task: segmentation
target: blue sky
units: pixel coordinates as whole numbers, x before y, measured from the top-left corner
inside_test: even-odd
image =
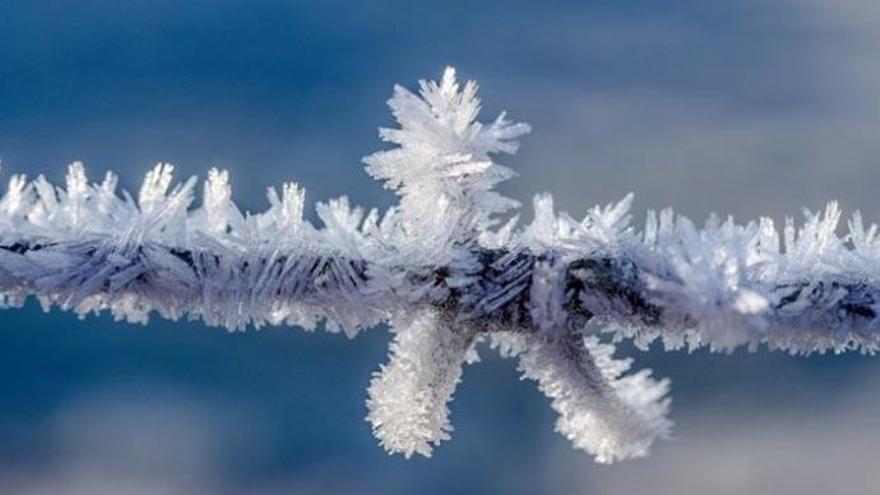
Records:
[[[481,82],[489,113],[505,109],[537,129],[512,162],[524,177],[509,187],[523,200],[539,190],[552,190],[571,211],[636,190],[641,207],[676,206],[701,217],[709,210],[753,216],[759,213],[780,215],[839,196],[860,209],[875,207],[871,189],[861,176],[828,172],[832,166],[869,173],[877,145],[871,130],[877,119],[876,74],[870,59],[877,42],[871,2],[772,2],[444,2],[442,6],[424,2],[222,2],[98,1],[73,8],[66,2],[5,2],[0,8],[1,106],[0,151],[9,171],[42,171],[58,178],[67,162],[82,158],[93,170],[118,169],[131,187],[146,168],[159,160],[174,162],[183,174],[199,174],[213,164],[232,168],[241,201],[252,209],[262,208],[264,187],[294,178],[305,184],[314,200],[347,193],[360,202],[389,204],[391,200],[359,170],[359,158],[379,146],[374,127],[390,122],[383,104],[393,83],[414,84],[419,78],[436,77],[447,63]],[[793,183],[800,194],[782,202],[777,191]],[[752,191],[751,208],[734,193],[746,187]],[[237,173],[258,166],[261,174]]]
[[[743,220],[763,213],[779,218],[836,198],[874,220],[878,212],[880,101],[880,6],[868,0],[806,0],[562,2],[134,1],[7,0],[0,5],[0,147],[4,176],[19,172],[61,180],[67,163],[82,159],[95,177],[112,168],[130,190],[156,161],[171,161],[184,177],[218,166],[230,169],[237,197],[247,210],[263,209],[265,187],[299,180],[312,201],[347,194],[357,203],[387,207],[395,198],[364,174],[359,159],[381,146],[375,128],[393,123],[384,104],[396,82],[412,87],[418,79],[438,77],[446,64],[479,81],[487,119],[506,108],[512,118],[534,125],[519,154],[505,161],[521,174],[504,191],[526,203],[536,192],[553,191],[559,206],[576,214],[635,191],[637,219],[645,209],[671,206],[699,219],[713,210]],[[371,437],[362,406],[370,373],[384,358],[387,334],[380,328],[354,340],[284,328],[232,335],[194,323],[156,321],[145,327],[115,324],[105,317],[77,321],[70,314],[44,314],[33,304],[24,310],[0,312],[0,478],[25,492],[115,493],[123,485],[138,493],[411,493],[456,492],[567,493],[579,490],[626,494],[648,485],[658,493],[700,490],[727,472],[726,490],[823,493],[831,480],[857,494],[877,480],[864,463],[877,456],[876,392],[871,385],[880,370],[872,359],[855,356],[798,359],[775,355],[640,354],[634,357],[673,379],[677,440],[658,446],[652,459],[601,469],[552,433],[552,416],[537,391],[516,379],[512,363],[493,358],[471,368],[452,408],[458,434],[432,461],[387,458]]]

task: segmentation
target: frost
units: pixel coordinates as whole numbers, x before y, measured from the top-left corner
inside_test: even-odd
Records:
[[[515,139],[531,130],[527,125],[508,122],[502,112],[490,125],[477,122],[481,102],[476,97],[477,86],[472,80],[460,88],[453,68],[446,68],[440,83],[421,81],[420,97],[400,86],[395,87],[394,96],[387,102],[400,125],[399,129],[380,129],[381,139],[399,146],[390,150],[377,152],[365,158],[368,173],[399,194],[402,227],[412,242],[419,242],[418,248],[432,254],[448,250],[451,245],[475,241],[479,233],[494,225],[496,221],[495,215],[519,206],[516,201],[504,197],[493,190],[496,185],[515,176],[511,169],[493,162],[490,155],[497,153],[514,153],[519,146]]]
[[[452,427],[449,421],[449,410],[447,406],[461,377],[463,364],[473,343],[474,333],[466,329],[454,328],[444,321],[435,310],[420,310],[413,316],[405,316],[409,321],[392,320],[392,330],[395,335],[391,347],[390,361],[375,374],[368,391],[368,420],[373,426],[374,433],[384,448],[392,453],[401,453],[408,458],[415,452],[430,458],[433,447],[450,438]]]
[[[658,339],[669,349],[707,347],[725,352],[738,347],[779,349],[795,354],[853,350],[874,354],[880,344],[880,236],[855,213],[839,236],[842,213],[835,202],[822,213],[807,212],[800,228],[789,218],[780,232],[766,217],[743,225],[712,217],[701,227],[669,210],[649,214],[641,230],[631,223],[632,194],[617,203],[591,209],[579,220],[554,208],[552,196],[542,193],[534,198],[535,221],[518,227],[518,216],[500,223],[518,205],[494,189],[515,173],[494,161],[499,154],[513,154],[529,126],[508,122],[503,114],[489,123],[480,122],[475,83],[458,84],[453,69],[446,69],[440,82],[422,82],[419,95],[397,86],[389,104],[400,127],[379,132],[392,147],[365,157],[367,172],[401,196],[399,204],[382,213],[354,206],[344,197],[317,204],[318,225],[304,219],[305,191],[292,182],[267,192],[269,208],[263,213],[244,213],[234,204],[229,173],[211,169],[196,208],[197,179],[175,182],[172,165],[160,164],[148,173],[136,198],[117,188],[117,176],[108,173],[100,182],[91,183],[81,162],[70,165],[65,187],[55,187],[41,176],[32,182],[14,175],[0,203],[0,307],[17,307],[32,295],[47,309],[55,305],[83,316],[107,310],[118,320],[145,323],[152,314],[171,319],[185,317],[234,330],[281,324],[338,331],[350,337],[380,323],[390,323],[393,335],[389,360],[374,376],[368,391],[368,419],[381,445],[391,453],[428,455],[452,434],[449,405],[465,364],[476,361],[476,347],[486,340],[504,356],[518,358],[522,376],[536,383],[558,413],[557,431],[602,463],[646,455],[653,441],[670,434],[668,381],[652,379],[648,370],[629,373],[631,359],[614,359],[612,343],[629,337],[641,348]]]
[[[648,370],[624,376],[632,361],[613,359],[613,347],[599,342],[595,337],[582,338],[575,334],[568,334],[552,340],[539,336],[529,336],[521,346],[519,368],[525,378],[536,381],[541,391],[551,398],[553,407],[559,414],[555,429],[567,438],[577,448],[582,449],[595,456],[597,462],[610,463],[617,460],[645,456],[655,437],[668,437],[671,423],[666,417],[671,401],[667,398],[668,380],[652,380]]]

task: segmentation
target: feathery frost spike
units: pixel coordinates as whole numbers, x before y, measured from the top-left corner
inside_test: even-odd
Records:
[[[525,124],[508,123],[503,113],[492,124],[484,125],[476,120],[480,110],[480,100],[476,97],[477,85],[471,80],[461,87],[457,81],[454,68],[446,68],[440,83],[421,81],[420,97],[397,85],[394,94],[388,103],[401,128],[380,130],[381,138],[398,146],[390,150],[377,152],[365,158],[368,172],[374,177],[385,181],[387,187],[395,190],[401,197],[401,211],[404,228],[417,242],[435,236],[439,226],[443,236],[438,247],[442,249],[445,242],[462,243],[475,240],[475,235],[495,223],[493,215],[517,206],[516,202],[494,192],[494,186],[516,175],[509,168],[493,162],[489,155],[499,153],[514,153],[518,146],[516,139],[531,129]]]
[[[666,397],[668,390],[668,380],[652,380],[649,369],[624,376],[632,360],[617,360],[613,358],[614,346],[600,343],[595,337],[582,338],[573,334],[567,334],[555,340],[539,336],[519,337],[523,342],[508,345],[519,349],[519,369],[525,378],[536,381],[541,391],[551,399],[553,408],[560,414],[555,428],[576,447],[594,455],[597,462],[604,463],[647,455],[648,449],[655,439],[668,437],[671,423],[666,417],[671,401]]]
[[[518,356],[523,377],[535,380],[559,414],[557,431],[602,463],[645,455],[653,440],[669,434],[667,381],[650,379],[648,370],[625,375],[630,360],[617,360],[591,329],[602,329],[613,342],[629,337],[641,348],[658,339],[669,349],[707,347],[725,352],[740,346],[782,350],[794,354],[853,351],[874,354],[880,343],[880,235],[856,213],[847,224],[848,233],[837,235],[842,213],[835,202],[822,213],[807,212],[800,228],[789,218],[781,231],[766,217],[744,225],[712,217],[701,227],[669,210],[649,214],[641,232],[629,222],[632,194],[609,206],[591,208],[581,220],[555,210],[549,193],[534,197],[535,221],[517,227],[517,217],[498,228],[498,217],[517,205],[494,189],[515,173],[492,160],[498,153],[514,153],[528,125],[508,122],[503,114],[489,124],[477,121],[480,108],[475,82],[459,84],[451,67],[438,82],[421,82],[418,95],[398,86],[388,103],[400,127],[380,130],[381,138],[395,147],[365,157],[367,172],[400,195],[400,203],[383,214],[354,206],[344,197],[317,204],[320,227],[304,219],[304,191],[293,183],[268,191],[269,210],[256,214],[244,213],[234,204],[228,172],[210,170],[200,206],[192,210],[196,179],[174,184],[171,165],[161,163],[148,173],[136,198],[116,191],[117,177],[108,173],[101,183],[90,183],[82,163],[71,163],[64,189],[39,176],[33,183],[14,175],[0,203],[0,307],[18,307],[32,295],[47,309],[55,305],[80,315],[109,310],[118,320],[145,323],[152,313],[173,320],[184,316],[233,330],[282,324],[344,332],[348,336],[381,323],[391,323],[394,334],[389,360],[374,377],[368,391],[369,420],[379,441],[390,452],[427,455],[451,434],[448,406],[465,363],[476,360],[474,345],[489,339],[503,354]]]
[[[422,310],[411,316],[407,316],[408,321],[392,321],[392,331],[396,334],[392,343],[389,363],[375,373],[368,391],[368,420],[373,426],[373,431],[383,447],[390,453],[400,453],[409,458],[414,452],[430,458],[434,446],[450,438],[452,427],[448,419],[449,411],[447,404],[451,399],[462,373],[462,368],[473,342],[473,332],[450,328],[449,322],[443,322],[436,310]]]

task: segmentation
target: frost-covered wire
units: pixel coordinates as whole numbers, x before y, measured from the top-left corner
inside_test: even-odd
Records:
[[[866,227],[856,212],[843,236],[837,234],[841,214],[835,202],[822,213],[807,213],[800,228],[788,219],[781,233],[768,218],[741,225],[711,217],[702,228],[668,210],[649,214],[643,229],[630,224],[631,194],[618,203],[589,210],[581,221],[555,210],[549,194],[534,198],[535,221],[520,227],[516,218],[501,223],[501,216],[519,205],[495,191],[495,185],[516,175],[492,157],[517,151],[517,139],[530,130],[501,116],[486,125],[477,120],[480,107],[474,82],[460,86],[449,68],[439,82],[422,82],[419,95],[397,86],[389,103],[400,127],[379,132],[392,147],[366,157],[367,171],[400,196],[400,203],[383,213],[351,206],[345,197],[316,205],[319,226],[303,219],[304,191],[294,183],[268,191],[269,209],[259,214],[242,213],[232,200],[228,173],[212,169],[205,183],[201,204],[194,208],[195,178],[173,186],[172,166],[162,164],[149,172],[136,198],[116,191],[117,177],[109,172],[100,183],[90,182],[81,163],[71,164],[64,188],[14,175],[0,203],[0,306],[15,307],[34,295],[46,309],[55,306],[83,315],[108,310],[116,319],[144,323],[152,312],[171,319],[186,317],[233,330],[282,324],[341,331],[352,337],[362,329],[389,322],[393,333],[389,362],[377,371],[368,390],[368,419],[382,446],[392,453],[428,455],[452,434],[448,406],[466,363],[477,361],[477,347],[484,341],[518,361],[523,377],[535,381],[559,415],[557,431],[602,463],[645,455],[654,439],[669,434],[667,381],[652,379],[648,370],[627,374],[631,361],[614,359],[612,343],[629,337],[642,347],[659,338],[668,349],[707,347],[717,350],[764,346],[797,354],[854,350],[873,354],[880,343],[877,313],[880,296],[880,243],[875,226]]]

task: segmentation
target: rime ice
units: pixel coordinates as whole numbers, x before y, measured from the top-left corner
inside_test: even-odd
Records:
[[[618,203],[589,210],[581,221],[555,211],[549,194],[534,198],[535,222],[518,228],[516,217],[501,226],[499,216],[519,206],[494,190],[515,173],[494,161],[498,154],[513,153],[529,126],[509,122],[503,114],[487,125],[478,120],[480,105],[473,81],[460,86],[450,68],[439,82],[422,82],[418,95],[398,86],[388,103],[400,127],[379,132],[392,147],[366,157],[367,171],[400,196],[400,204],[383,213],[351,206],[345,197],[316,205],[320,226],[303,219],[304,191],[293,183],[268,191],[269,210],[258,214],[242,213],[235,204],[227,172],[210,170],[199,207],[192,208],[197,186],[194,178],[174,186],[172,166],[161,164],[148,173],[136,198],[116,191],[117,179],[110,173],[99,183],[90,182],[81,163],[71,164],[65,188],[15,175],[0,203],[0,306],[13,307],[33,295],[47,308],[55,305],[81,315],[108,310],[119,320],[145,323],[152,312],[169,319],[185,317],[236,330],[269,324],[327,328],[354,337],[359,330],[386,322],[394,334],[388,361],[374,375],[368,390],[368,419],[381,445],[391,453],[428,455],[453,433],[448,407],[465,364],[475,362],[482,342],[519,361],[521,377],[535,381],[559,415],[556,430],[602,463],[646,455],[653,441],[670,433],[668,381],[652,379],[648,370],[627,374],[632,360],[614,358],[611,342],[630,337],[641,347],[659,338],[669,348],[709,346],[717,350],[764,345],[796,354],[853,350],[874,353],[878,346],[877,302],[880,298],[880,243],[875,226],[865,227],[859,214],[854,215],[843,238],[836,234],[841,214],[834,202],[821,215],[808,212],[802,228],[789,219],[781,234],[767,218],[742,226],[712,218],[701,228],[669,210],[650,214],[641,232],[630,225],[631,194]]]

